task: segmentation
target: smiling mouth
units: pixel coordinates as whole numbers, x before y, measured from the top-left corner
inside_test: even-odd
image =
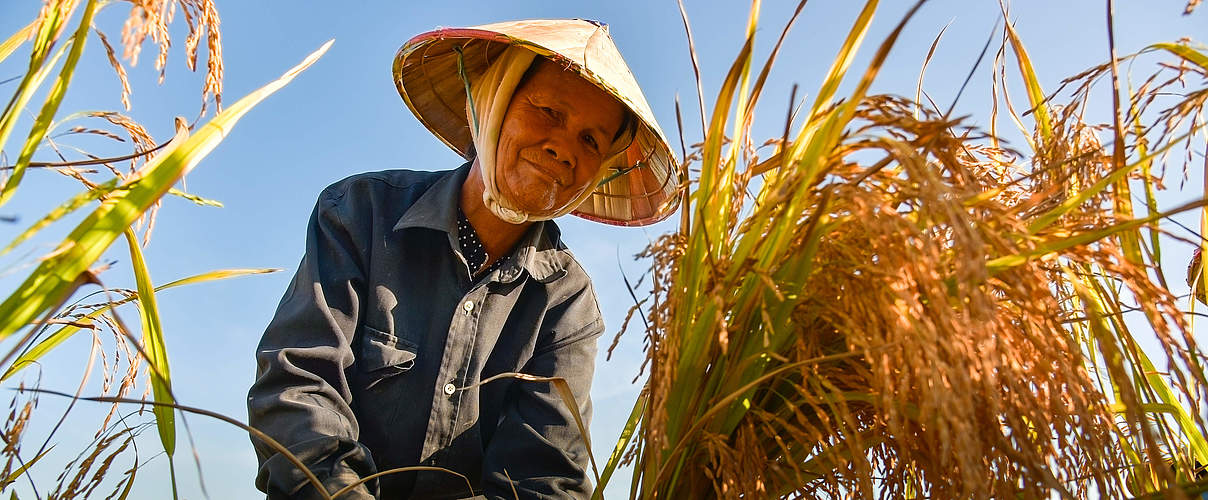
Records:
[[[531,161],[523,158],[522,161],[539,174],[547,178],[554,183],[560,186],[564,185],[564,183],[559,175],[550,168],[538,162]]]

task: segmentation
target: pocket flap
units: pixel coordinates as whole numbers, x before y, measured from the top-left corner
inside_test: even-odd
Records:
[[[375,329],[371,327],[363,326],[364,336],[361,348],[361,355],[359,361],[365,371],[375,371],[393,367],[396,371],[404,371],[413,367],[417,354],[417,346],[413,343],[406,340]]]

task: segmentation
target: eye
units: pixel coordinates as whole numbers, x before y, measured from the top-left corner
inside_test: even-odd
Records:
[[[584,134],[584,140],[593,150],[598,151],[599,149],[598,141],[590,134]]]
[[[546,115],[550,117],[555,117],[556,119],[557,114],[555,110],[550,107],[546,106],[539,106],[539,110]]]

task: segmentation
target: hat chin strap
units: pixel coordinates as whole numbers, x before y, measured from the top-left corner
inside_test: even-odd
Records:
[[[553,212],[543,215],[529,213],[512,207],[508,200],[489,187],[483,190],[482,199],[484,204],[495,216],[504,221],[513,224],[549,220],[568,214],[580,205],[593,194],[595,186],[599,183],[607,169],[602,167],[592,181],[591,188],[586,189],[578,196]],[[489,186],[493,183],[483,183]],[[484,165],[484,177],[486,168]]]
[[[500,131],[506,111],[520,79],[530,66],[537,54],[524,48],[512,46],[503,51],[477,80],[470,83],[466,111],[471,134],[484,182],[483,203],[499,219],[512,224],[520,224],[532,219],[531,215],[516,208],[499,193],[496,176],[496,153]]]
[[[529,214],[509,208],[505,206],[497,200],[492,192],[493,190],[488,188],[483,190],[482,200],[485,206],[498,218],[510,224],[521,224],[527,221],[534,220]]]

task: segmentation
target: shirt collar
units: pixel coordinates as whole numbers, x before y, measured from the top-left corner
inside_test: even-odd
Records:
[[[520,270],[526,271],[535,279],[541,282],[550,282],[566,274],[566,269],[572,259],[560,238],[560,230],[553,221],[539,221],[531,226],[517,243],[507,264],[492,272],[491,279],[506,283],[514,282],[520,275]],[[457,248],[457,218],[461,189],[473,162],[467,162],[458,168],[446,174],[435,182],[407,209],[394,226],[395,231],[413,227],[421,227],[444,232],[449,235],[450,249]]]
[[[421,227],[441,231],[456,235],[457,214],[460,198],[461,187],[466,178],[472,163],[466,162],[458,168],[442,176],[429,187],[404,213],[393,229],[396,231],[411,227]]]

